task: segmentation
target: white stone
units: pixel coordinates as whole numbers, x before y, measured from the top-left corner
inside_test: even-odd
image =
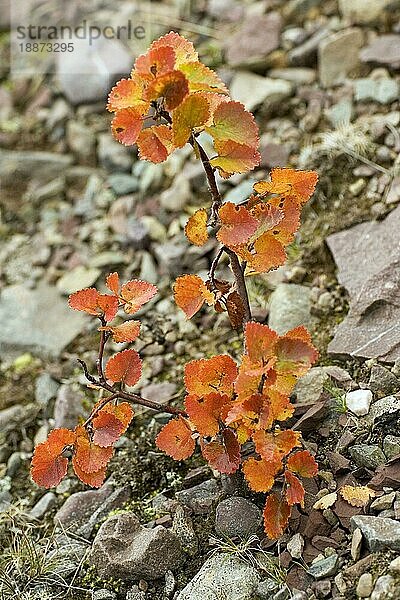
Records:
[[[374,22],[382,16],[384,9],[394,2],[391,0],[339,0],[339,9],[341,14],[344,18],[349,19],[354,23],[361,24]]]
[[[372,400],[373,396],[371,391],[367,389],[361,389],[357,390],[351,391],[346,394],[346,405],[348,409],[358,416],[362,416],[368,414]]]
[[[238,71],[234,77],[230,85],[231,97],[235,100],[243,103],[246,109],[250,111],[263,102],[267,100],[271,104],[279,102],[291,96],[293,88],[292,83],[283,79],[274,79],[265,77],[245,71]]]
[[[294,558],[300,559],[302,556],[303,551],[304,547],[304,540],[300,533],[297,533],[291,538],[287,544],[287,549],[291,556]]]

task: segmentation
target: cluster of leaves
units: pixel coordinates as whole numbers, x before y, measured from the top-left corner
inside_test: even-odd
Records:
[[[296,450],[302,446],[299,432],[281,428],[279,424],[287,420],[295,412],[289,396],[299,376],[304,375],[318,356],[305,327],[297,327],[281,337],[267,326],[251,321],[245,327],[245,352],[238,367],[230,356],[222,355],[190,362],[185,366],[185,383],[187,395],[185,401],[186,417],[181,416],[168,422],[161,431],[156,440],[158,447],[177,460],[186,459],[194,452],[197,438],[204,457],[211,467],[223,473],[231,474],[241,468],[251,489],[257,492],[271,492],[267,497],[264,513],[265,532],[272,538],[278,538],[286,528],[293,504],[304,505],[304,489],[299,477],[313,477],[317,471],[317,464],[308,450]],[[284,479],[281,492],[271,491],[278,478]],[[244,444],[251,450],[251,456],[243,461],[242,456]]]
[[[212,137],[216,155],[209,160],[210,164],[219,171],[222,177],[228,177],[234,173],[243,173],[258,165],[260,158],[258,151],[258,130],[253,116],[241,103],[232,101],[229,97],[227,88],[216,73],[200,62],[192,43],[173,31],[152,43],[147,53],[139,56],[136,60],[130,78],[119,81],[109,95],[108,110],[115,113],[111,128],[116,139],[125,145],[137,144],[140,157],[156,163],[164,161],[177,148],[181,148],[189,142],[196,146],[195,137],[204,130]]]
[[[254,192],[246,201],[239,205],[229,202],[223,203],[217,211],[217,229],[216,237],[223,247],[236,254],[241,261],[244,275],[264,273],[283,265],[287,257],[284,248],[294,240],[294,235],[299,227],[301,209],[314,192],[318,177],[314,171],[300,171],[284,168],[276,168],[271,170],[271,180],[254,183]],[[229,282],[217,280],[214,276],[205,282],[198,275],[185,275],[177,279],[174,289],[175,301],[190,319],[205,303],[214,307],[217,312],[227,311],[233,327],[238,328],[242,324],[244,308],[237,290]],[[207,224],[209,220],[208,213],[204,207],[194,213],[186,225],[185,232],[189,241],[198,246],[205,244],[208,239]]]
[[[57,485],[66,474],[68,467],[68,458],[71,457],[73,469],[80,480],[93,487],[101,486],[105,478],[107,465],[114,453],[114,444],[127,429],[133,417],[133,410],[128,402],[118,403],[118,392],[113,395],[100,399],[93,408],[87,421],[71,430],[64,428],[52,430],[48,436],[47,440],[36,447],[33,455],[31,473],[33,479],[37,484],[47,488]],[[106,341],[111,338],[118,343],[133,342],[139,334],[141,322],[131,319],[116,325],[110,325],[121,307],[128,316],[134,314],[157,293],[157,288],[151,284],[140,280],[132,280],[120,286],[118,273],[111,273],[106,280],[106,285],[112,294],[103,294],[94,288],[83,289],[71,295],[69,299],[69,307],[99,318],[101,325],[98,329],[102,332],[103,348]],[[102,359],[102,349],[99,361],[99,386],[114,392],[113,385],[118,384],[121,391],[126,386],[134,386],[141,377],[142,363],[138,353],[133,349],[126,349],[110,357],[103,372]],[[96,388],[96,381],[91,384]]]

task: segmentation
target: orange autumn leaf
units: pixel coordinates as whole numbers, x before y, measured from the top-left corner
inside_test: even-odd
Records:
[[[229,429],[224,429],[217,439],[207,443],[202,440],[201,445],[201,449],[203,456],[208,462],[211,467],[217,470],[221,473],[230,474],[234,473],[239,468],[241,460],[240,450],[240,446],[236,436],[233,431]]]
[[[252,362],[258,362],[260,361],[264,363],[273,357],[274,355],[275,344],[278,339],[278,334],[267,326],[250,320],[246,325],[244,334],[245,336],[245,344],[246,352]]]
[[[155,441],[158,448],[176,460],[184,460],[193,454],[195,447],[195,442],[192,436],[192,432],[186,420],[179,416],[177,419],[172,419],[162,428]]]
[[[357,507],[363,507],[367,505],[371,499],[376,495],[375,491],[367,486],[355,486],[347,485],[342,487],[339,491],[344,500],[352,506]]]
[[[271,172],[271,181],[261,181],[254,184],[254,190],[261,195],[272,194],[281,194],[288,198],[295,199],[300,205],[305,203],[309,199],[313,193],[318,180],[318,174],[314,171],[303,171],[286,168],[274,168]]]
[[[183,72],[189,83],[189,88],[190,92],[216,92],[222,94],[228,94],[228,90],[225,85],[216,73],[201,62],[195,61],[180,65],[179,70]]]
[[[112,456],[114,451],[112,447],[101,447],[91,441],[85,428],[81,426],[78,426],[75,431],[76,435],[76,439],[74,451],[74,462],[78,465],[79,469],[86,473],[94,473],[106,467]]]
[[[189,86],[188,81],[183,73],[178,70],[173,70],[156,77],[148,86],[144,91],[143,96],[145,100],[152,101],[162,98],[167,111],[170,111],[178,107],[184,99],[189,94]]]
[[[231,202],[227,202],[222,205],[218,212],[219,218],[221,222],[221,226],[217,234],[217,239],[223,244],[229,246],[236,246],[240,244],[245,244],[256,230],[258,226],[257,221],[244,206],[237,206]]]
[[[206,301],[211,306],[214,302],[214,295],[210,292],[201,278],[196,275],[185,275],[177,278],[173,287],[174,291],[174,298],[177,305],[186,315],[188,319],[192,318],[201,308]]]
[[[212,126],[206,128],[206,131],[213,137],[214,141],[220,142],[232,142],[238,145],[245,145],[253,148],[257,148],[259,140],[258,133],[258,128],[253,115],[247,111],[242,103],[233,101],[228,101],[220,104],[214,112]]]
[[[285,495],[287,502],[289,506],[293,506],[295,504],[299,504],[304,508],[304,501],[305,491],[303,486],[299,479],[289,471],[285,470],[285,478],[287,485]]]
[[[114,112],[131,107],[142,115],[147,112],[150,103],[142,99],[144,85],[142,80],[137,77],[133,77],[130,79],[122,79],[113,87],[109,95],[107,108],[110,112]]]
[[[142,362],[137,352],[132,349],[126,349],[112,356],[108,361],[105,368],[105,374],[106,378],[114,383],[120,382],[129,386],[133,386],[140,380],[142,369]]]
[[[280,458],[275,456],[268,460],[264,459],[258,460],[254,458],[250,458],[245,461],[243,465],[243,473],[251,489],[256,492],[268,492],[274,484],[276,476],[282,468],[282,462]]]
[[[301,437],[300,432],[295,432],[291,430],[285,430],[273,433],[262,430],[257,430],[252,436],[257,451],[261,456],[267,460],[276,456],[285,456],[295,448],[301,446],[300,437]]]
[[[117,272],[113,272],[113,273],[108,274],[106,278],[106,287],[116,295],[118,295],[120,286],[120,282],[118,273]]]
[[[93,437],[93,442],[102,447],[107,447],[113,445],[127,429],[133,417],[133,411],[129,403],[123,402],[117,405],[108,404],[99,411],[97,415],[93,420],[93,426],[94,430]]]
[[[150,161],[154,163],[160,163],[166,160],[174,148],[172,140],[172,130],[166,125],[162,124],[160,125],[156,125],[143,129],[140,133],[137,139],[138,150],[140,159]]]
[[[226,179],[235,173],[244,173],[250,171],[259,165],[261,157],[257,149],[246,144],[240,144],[231,140],[221,142],[217,140],[214,143],[217,156],[210,159],[210,164],[214,167],[218,169],[220,176]]]
[[[318,466],[314,458],[309,451],[305,450],[304,451],[296,452],[289,457],[287,463],[287,467],[290,471],[299,475],[302,477],[309,478],[313,477],[317,474],[318,470]]]
[[[204,436],[213,436],[217,434],[219,430],[219,423],[223,408],[229,404],[230,400],[227,395],[215,393],[211,393],[203,397],[199,397],[194,395],[188,395],[185,400],[185,409],[189,417],[191,422],[199,433]]]
[[[185,227],[185,234],[189,241],[193,244],[198,246],[202,246],[206,243],[208,239],[207,224],[208,217],[206,209],[202,208],[194,213],[189,219]]]
[[[276,367],[279,372],[291,374],[297,376],[304,375],[318,358],[318,352],[312,344],[309,333],[304,326],[299,326],[280,337],[276,345],[277,364]]]
[[[150,48],[148,52],[139,56],[135,61],[133,74],[137,74],[141,76],[145,76],[145,79],[152,80],[160,75],[167,73],[173,70],[176,62],[176,54],[171,46],[163,46],[165,47],[154,48]]]
[[[238,371],[235,361],[229,355],[220,355],[207,359],[194,360],[185,364],[185,370],[184,379],[187,392],[196,396],[203,397],[208,394],[217,392],[223,394],[231,395],[233,390],[233,383],[237,377]]]
[[[87,473],[81,469],[77,461],[75,455],[72,459],[72,463],[75,473],[80,480],[85,484],[95,488],[101,487],[104,482],[106,475],[106,467],[102,468],[95,472]]]
[[[131,320],[125,322],[120,325],[116,326],[112,326],[100,327],[98,331],[109,331],[112,335],[113,341],[117,343],[132,342],[138,337],[140,330],[140,322],[135,320]]]
[[[198,54],[190,41],[171,30],[170,32],[151,43],[150,50],[161,48],[168,46],[174,50],[176,61],[175,66],[179,66],[184,63],[193,62],[198,61]]]
[[[60,428],[51,431],[48,436],[47,440],[37,445],[34,451],[31,466],[31,475],[36,484],[48,488],[58,485],[67,472],[68,466],[68,459],[62,456],[64,449],[75,444],[76,436],[74,432],[64,428]]]
[[[226,297],[226,306],[231,325],[233,329],[239,329],[242,327],[245,316],[245,309],[243,301],[239,293],[235,290]]]
[[[118,310],[118,299],[111,295],[105,294],[101,294],[94,288],[88,288],[77,291],[69,296],[68,304],[72,309],[85,312],[88,314],[100,317],[103,315],[106,321],[111,321],[115,316]]]
[[[284,264],[287,258],[284,246],[271,232],[267,231],[261,235],[251,244],[251,248],[239,248],[237,253],[241,258],[247,262],[247,267],[244,275],[251,275],[261,273],[265,273],[278,267]]]
[[[128,314],[133,314],[138,311],[141,307],[155,296],[158,292],[157,287],[152,284],[145,281],[135,279],[129,281],[123,285],[121,289],[120,298],[124,304],[124,311]]]
[[[112,132],[116,140],[126,146],[130,146],[135,144],[137,140],[143,124],[142,116],[138,110],[133,108],[127,108],[117,111],[111,125]]]
[[[193,130],[202,126],[207,122],[210,117],[210,113],[209,104],[205,96],[197,94],[189,94],[183,101],[173,112],[172,119],[172,128],[174,145],[181,148],[186,144],[192,134]]]
[[[285,499],[280,497],[278,494],[274,493],[268,496],[263,512],[264,520],[264,526],[265,532],[270,539],[278,539],[283,533],[287,526],[291,512],[291,508]]]

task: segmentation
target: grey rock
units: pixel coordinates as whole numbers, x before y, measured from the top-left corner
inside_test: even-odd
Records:
[[[334,554],[326,558],[319,560],[311,565],[308,569],[308,573],[316,579],[318,580],[322,579],[336,575],[339,569],[339,559],[337,554]]]
[[[369,387],[374,394],[378,396],[388,396],[397,393],[400,389],[400,380],[388,369],[380,365],[374,365],[371,370],[369,382]]]
[[[311,289],[307,287],[295,284],[290,284],[282,283],[273,291],[270,297],[269,314],[268,322],[270,327],[276,331],[281,335],[287,331],[299,325],[309,325],[312,321],[310,312],[311,306]]]
[[[67,143],[72,152],[78,156],[82,163],[92,162],[95,154],[96,138],[92,129],[82,123],[69,119],[66,130]]]
[[[351,518],[350,523],[352,530],[359,528],[364,536],[368,549],[372,552],[379,552],[386,549],[396,550],[400,550],[400,523],[394,519],[363,515],[356,515]]]
[[[195,556],[197,554],[199,546],[199,541],[194,529],[192,520],[186,513],[184,508],[182,505],[178,504],[175,511],[173,519],[172,531],[175,533],[184,551],[191,556]]]
[[[13,358],[25,351],[40,355],[57,357],[62,351],[81,331],[85,322],[84,316],[68,309],[66,302],[61,298],[56,289],[41,282],[36,289],[32,290],[23,285],[10,286],[3,289],[0,298],[0,319],[2,326],[0,333],[0,353],[5,357]]]
[[[296,86],[305,85],[311,85],[316,79],[316,71],[311,68],[299,67],[297,68],[281,68],[273,69],[268,72],[269,77],[276,78],[290,82]]]
[[[93,600],[115,600],[117,599],[117,595],[113,592],[109,590],[105,589],[101,589],[99,590],[95,590],[93,593]]]
[[[390,598],[394,598],[393,593],[395,593],[398,588],[397,584],[394,578],[390,575],[381,575],[377,580],[375,584],[374,589],[371,595],[371,600],[386,600]]]
[[[141,219],[137,219],[133,217],[129,217],[127,225],[127,238],[131,247],[135,250],[143,250],[148,247],[149,243],[149,230],[145,222]]]
[[[395,4],[393,0],[353,0],[350,2],[347,0],[339,0],[339,9],[341,14],[344,18],[352,21],[353,23],[360,24],[374,23],[381,18],[385,16],[385,9]]]
[[[146,600],[146,595],[144,591],[140,590],[138,586],[136,585],[135,585],[127,591],[126,600]]]
[[[318,53],[319,78],[323,87],[329,87],[343,83],[349,74],[353,73],[359,66],[358,52],[363,44],[363,33],[361,29],[353,28],[337,32],[322,40],[319,46]]]
[[[373,587],[373,577],[371,573],[363,573],[360,577],[357,584],[356,591],[357,597],[361,598],[365,598],[369,597],[372,591]]]
[[[47,405],[49,401],[55,397],[59,388],[59,385],[48,373],[44,372],[38,376],[35,382],[35,400],[43,406]]]
[[[101,273],[101,270],[97,268],[87,268],[82,265],[78,265],[70,271],[64,273],[57,282],[56,286],[61,294],[68,295],[78,290],[90,287],[94,285]]]
[[[87,40],[73,38],[74,52],[59,53],[57,65],[57,79],[62,91],[69,101],[75,105],[104,100],[112,85],[120,76],[129,72],[132,67],[132,57],[119,40],[107,39],[101,37],[88,46]],[[85,84],[81,85],[83,77]]]
[[[217,502],[221,494],[219,487],[215,479],[210,479],[199,484],[191,488],[177,492],[176,495],[177,500],[182,504],[192,509],[195,514],[207,514],[215,503]]]
[[[139,186],[137,178],[125,173],[114,173],[108,177],[108,182],[113,190],[117,196],[121,196],[129,194],[137,191]]]
[[[13,184],[17,181],[23,181],[33,178],[38,181],[43,182],[50,182],[58,176],[64,173],[67,168],[72,164],[73,159],[70,155],[64,154],[64,155],[47,152],[37,151],[20,151],[4,150],[0,149],[0,176],[3,185]]]
[[[141,392],[144,397],[150,400],[153,400],[159,403],[164,404],[168,403],[177,392],[177,387],[175,383],[171,382],[161,382],[159,383],[153,383],[145,386],[141,388]]]
[[[324,390],[324,385],[330,380],[329,367],[313,367],[303,377],[299,378],[294,389],[294,393],[296,396],[296,404],[313,404],[319,400]]]
[[[181,212],[189,202],[192,196],[189,182],[185,176],[181,173],[174,180],[172,186],[160,194],[160,203],[162,207],[171,212]]]
[[[280,166],[287,163],[290,155],[290,148],[289,144],[281,143],[276,143],[271,140],[271,136],[269,134],[265,134],[261,137],[260,144],[260,148],[261,160],[260,165],[263,167],[271,168]]]
[[[163,577],[168,570],[173,570],[182,564],[184,560],[184,556],[178,540],[174,533],[159,525],[153,529],[143,528],[134,513],[127,512],[113,516],[106,520],[100,528],[93,543],[90,559],[91,564],[95,565],[100,576],[107,579],[110,577],[130,580],[139,578],[152,579]]]
[[[216,510],[216,514],[215,529],[217,533],[230,538],[237,538],[245,539],[257,532],[261,524],[262,516],[262,512],[255,504],[244,498],[236,496],[224,500],[219,503]]]
[[[233,100],[241,102],[245,105],[246,109],[250,111],[260,104],[271,105],[278,103],[290,97],[293,91],[293,86],[288,80],[266,77],[245,71],[237,71],[230,85],[230,94]]]
[[[371,62],[396,67],[400,64],[400,35],[396,34],[386,34],[384,35],[378,36],[366,47],[360,52],[360,58],[362,62]]]
[[[197,574],[178,595],[176,600],[214,600],[217,598],[229,598],[229,600],[252,600],[260,578],[255,568],[232,555],[226,554],[216,554],[207,560]]]
[[[386,458],[383,452],[379,446],[375,445],[358,444],[350,448],[349,452],[352,458],[356,465],[361,467],[365,467],[372,470],[377,468],[379,466],[385,464]]]
[[[279,38],[282,24],[281,17],[277,12],[270,12],[269,14],[261,15],[255,18],[252,14],[242,22],[236,32],[232,35],[227,37],[225,48],[225,54],[227,62],[232,66],[258,66],[266,64],[266,57],[279,46]]]
[[[297,18],[301,18],[312,8],[319,5],[319,0],[290,0],[284,5],[283,12],[286,18],[290,20],[296,20]]]
[[[387,204],[392,204],[396,203],[400,201],[400,177],[395,176],[392,181],[389,187],[389,189],[385,200]]]
[[[6,476],[12,479],[16,476],[20,468],[26,459],[26,455],[22,452],[16,451],[11,454],[7,462]]]
[[[328,353],[336,355],[348,355],[366,358],[379,358],[386,362],[393,362],[400,357],[400,305],[399,301],[400,293],[400,240],[398,234],[400,223],[400,207],[396,207],[382,222],[366,222],[328,237],[327,242],[338,268],[338,280],[348,290],[350,298],[350,308],[348,316],[342,321],[336,330],[334,338],[328,346]]]
[[[383,439],[383,449],[386,456],[389,461],[396,456],[400,455],[400,437],[388,435]]]
[[[386,494],[377,498],[371,503],[370,507],[372,510],[379,511],[389,510],[391,509],[396,498],[396,492],[391,492],[390,494]]]
[[[50,510],[56,505],[57,499],[56,495],[52,492],[47,492],[33,507],[29,513],[29,517],[36,519],[40,519]]]
[[[388,104],[398,99],[399,91],[399,84],[395,79],[385,78],[374,80],[368,78],[362,79],[356,80],[354,84],[355,88],[355,97],[357,101],[375,101],[381,104]]]
[[[88,549],[88,544],[62,533],[54,537],[55,547],[49,554],[49,561],[56,565],[55,570],[60,576],[65,577],[72,573],[76,572],[77,568],[82,564],[86,556]]]
[[[400,409],[400,397],[394,396],[389,396],[380,399],[373,403],[370,412],[370,417],[374,422],[381,417],[391,414],[397,413]]]
[[[3,433],[7,433],[12,430],[20,426],[24,423],[31,421],[31,422],[37,412],[37,410],[33,404],[23,406],[18,404],[16,404],[0,411],[0,429]]]
[[[348,392],[345,397],[346,407],[351,411],[358,416],[363,416],[368,414],[373,397],[371,390],[367,389],[361,389]]]
[[[293,49],[289,51],[288,56],[289,65],[300,66],[313,67],[316,62],[317,51],[321,42],[330,35],[330,30],[324,27],[315,32],[310,38]]]
[[[154,252],[164,272],[169,274],[172,278],[182,274],[182,263],[187,250],[186,245],[172,242],[167,242],[160,244],[154,244],[153,247]]]
[[[66,384],[60,386],[58,391],[54,407],[54,424],[55,428],[64,428],[73,429],[78,421],[80,417],[84,415],[84,411],[82,403],[84,396],[80,388]]]
[[[279,586],[275,580],[267,578],[258,583],[256,591],[257,597],[261,600],[272,600],[275,596],[275,595],[279,588]]]
[[[97,156],[100,164],[103,168],[112,173],[119,172],[126,172],[131,170],[133,161],[133,154],[124,146],[113,139],[110,133],[103,133],[98,136]]]
[[[304,539],[300,533],[296,533],[287,543],[287,549],[292,557],[298,559],[302,558],[303,554],[304,546]]]
[[[129,489],[126,487],[114,489],[110,482],[106,482],[102,487],[97,490],[91,490],[75,493],[70,496],[56,514],[54,519],[56,525],[61,525],[64,530],[72,532],[83,537],[88,538],[96,524],[112,510],[121,507],[129,498]]]

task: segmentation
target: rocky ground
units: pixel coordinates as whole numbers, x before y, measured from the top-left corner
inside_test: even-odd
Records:
[[[238,202],[247,197],[254,181],[267,175],[270,168],[278,165],[317,170],[321,178],[285,267],[250,282],[250,293],[255,315],[281,333],[303,322],[310,327],[321,361],[297,386],[294,425],[302,431],[308,447],[316,453],[321,473],[308,485],[304,512],[294,512],[288,532],[278,544],[267,541],[260,528],[262,495],[250,494],[240,480],[218,477],[197,457],[178,464],[157,452],[153,440],[167,415],[140,411],[113,459],[110,478],[99,491],[87,490],[72,476],[47,493],[29,479],[29,462],[34,444],[44,440],[50,428],[74,425],[93,403],[93,392],[84,388],[77,356],[92,364],[96,354],[96,329],[90,319],[67,310],[67,294],[102,281],[104,274],[117,269],[122,278],[140,277],[158,285],[161,293],[141,311],[144,332],[137,346],[145,360],[144,376],[137,388],[145,397],[167,402],[182,399],[182,370],[187,360],[217,353],[240,353],[241,337],[231,331],[225,318],[204,312],[188,323],[171,300],[171,281],[183,272],[205,273],[215,250],[211,243],[201,248],[189,247],[182,230],[189,214],[208,202],[204,176],[188,149],[177,152],[162,166],[139,162],[134,152],[112,141],[103,99],[110,82],[97,72],[85,86],[79,78],[67,82],[60,76],[10,80],[5,65],[0,72],[0,211],[0,534],[3,550],[0,559],[0,594],[2,599],[207,600],[400,598],[400,217],[399,124],[400,8],[398,0],[267,0],[263,1],[201,0],[194,2],[153,3],[154,21],[192,37],[206,63],[219,71],[237,98],[255,113],[261,132],[262,165],[252,175],[219,182],[225,199]],[[369,485],[374,492],[363,507],[354,507],[339,494],[344,485]],[[121,57],[108,65],[111,80],[128,71],[132,56],[120,49]],[[0,54],[4,58],[9,50],[6,15],[1,16]]]

